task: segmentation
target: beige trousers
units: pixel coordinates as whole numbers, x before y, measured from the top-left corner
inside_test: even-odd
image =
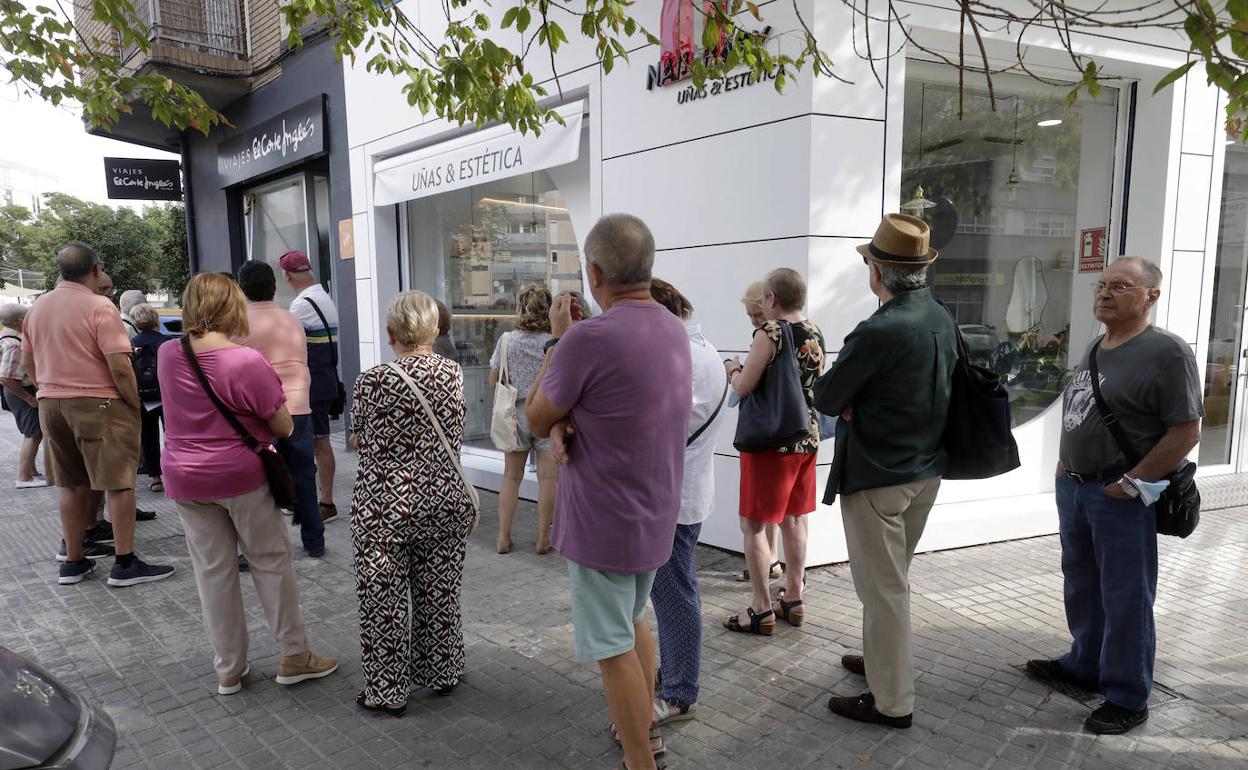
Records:
[[[252,492],[220,500],[178,502],[203,612],[205,626],[215,653],[214,665],[219,678],[237,677],[247,666],[248,636],[241,589],[237,555],[239,548],[250,563],[250,573],[270,627],[277,639],[282,656],[301,654],[308,649],[306,629],[302,618],[290,547],[282,515],[266,484]]]
[[[914,679],[911,648],[910,595],[908,569],[940,486],[941,478],[935,478],[868,490],[841,497],[841,507],[853,580],[857,594],[863,605],[863,653],[868,684],[878,711],[888,716],[904,716],[912,713],[914,704]]]

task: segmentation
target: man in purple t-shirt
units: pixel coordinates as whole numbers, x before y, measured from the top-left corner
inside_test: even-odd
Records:
[[[642,220],[624,213],[604,216],[587,235],[585,246],[590,290],[604,312],[595,318],[580,321],[580,308],[571,296],[557,296],[550,313],[554,339],[547,343],[546,359],[526,402],[526,413],[535,436],[552,436],[556,458],[561,464],[552,546],[568,560],[577,655],[599,662],[607,703],[625,753],[625,769],[655,768],[652,752],[663,747],[658,731],[650,732],[656,659],[654,640],[642,616],[656,570],[669,559],[680,506],[685,439],[692,401],[690,348],[683,323],[651,298],[649,291],[654,254],[654,238]]]

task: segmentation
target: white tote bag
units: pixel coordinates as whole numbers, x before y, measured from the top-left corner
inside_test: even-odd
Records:
[[[500,370],[499,379],[495,389],[491,426],[491,439],[496,448],[504,452],[520,451],[523,447],[520,446],[516,405],[518,392],[509,379],[507,363],[507,353],[509,333],[503,333],[500,349]]]

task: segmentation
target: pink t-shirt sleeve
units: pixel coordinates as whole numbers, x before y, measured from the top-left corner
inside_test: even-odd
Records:
[[[91,322],[98,347],[104,355],[123,353],[130,353],[132,349],[129,338],[122,323],[120,316],[110,303],[97,303],[97,306],[92,308]]]
[[[540,384],[539,389],[552,404],[564,410],[570,410],[579,401],[595,359],[587,330],[574,326],[563,335],[553,351],[552,358]]]
[[[286,401],[279,377],[269,362],[257,351],[247,348],[239,348],[247,354],[237,356],[230,364],[228,380],[223,399],[240,411],[251,414],[263,420],[269,420]]]

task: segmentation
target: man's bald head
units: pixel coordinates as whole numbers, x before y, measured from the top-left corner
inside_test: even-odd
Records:
[[[89,245],[79,241],[72,241],[58,252],[58,268],[63,280],[84,284],[95,268],[101,261],[96,251]]]

